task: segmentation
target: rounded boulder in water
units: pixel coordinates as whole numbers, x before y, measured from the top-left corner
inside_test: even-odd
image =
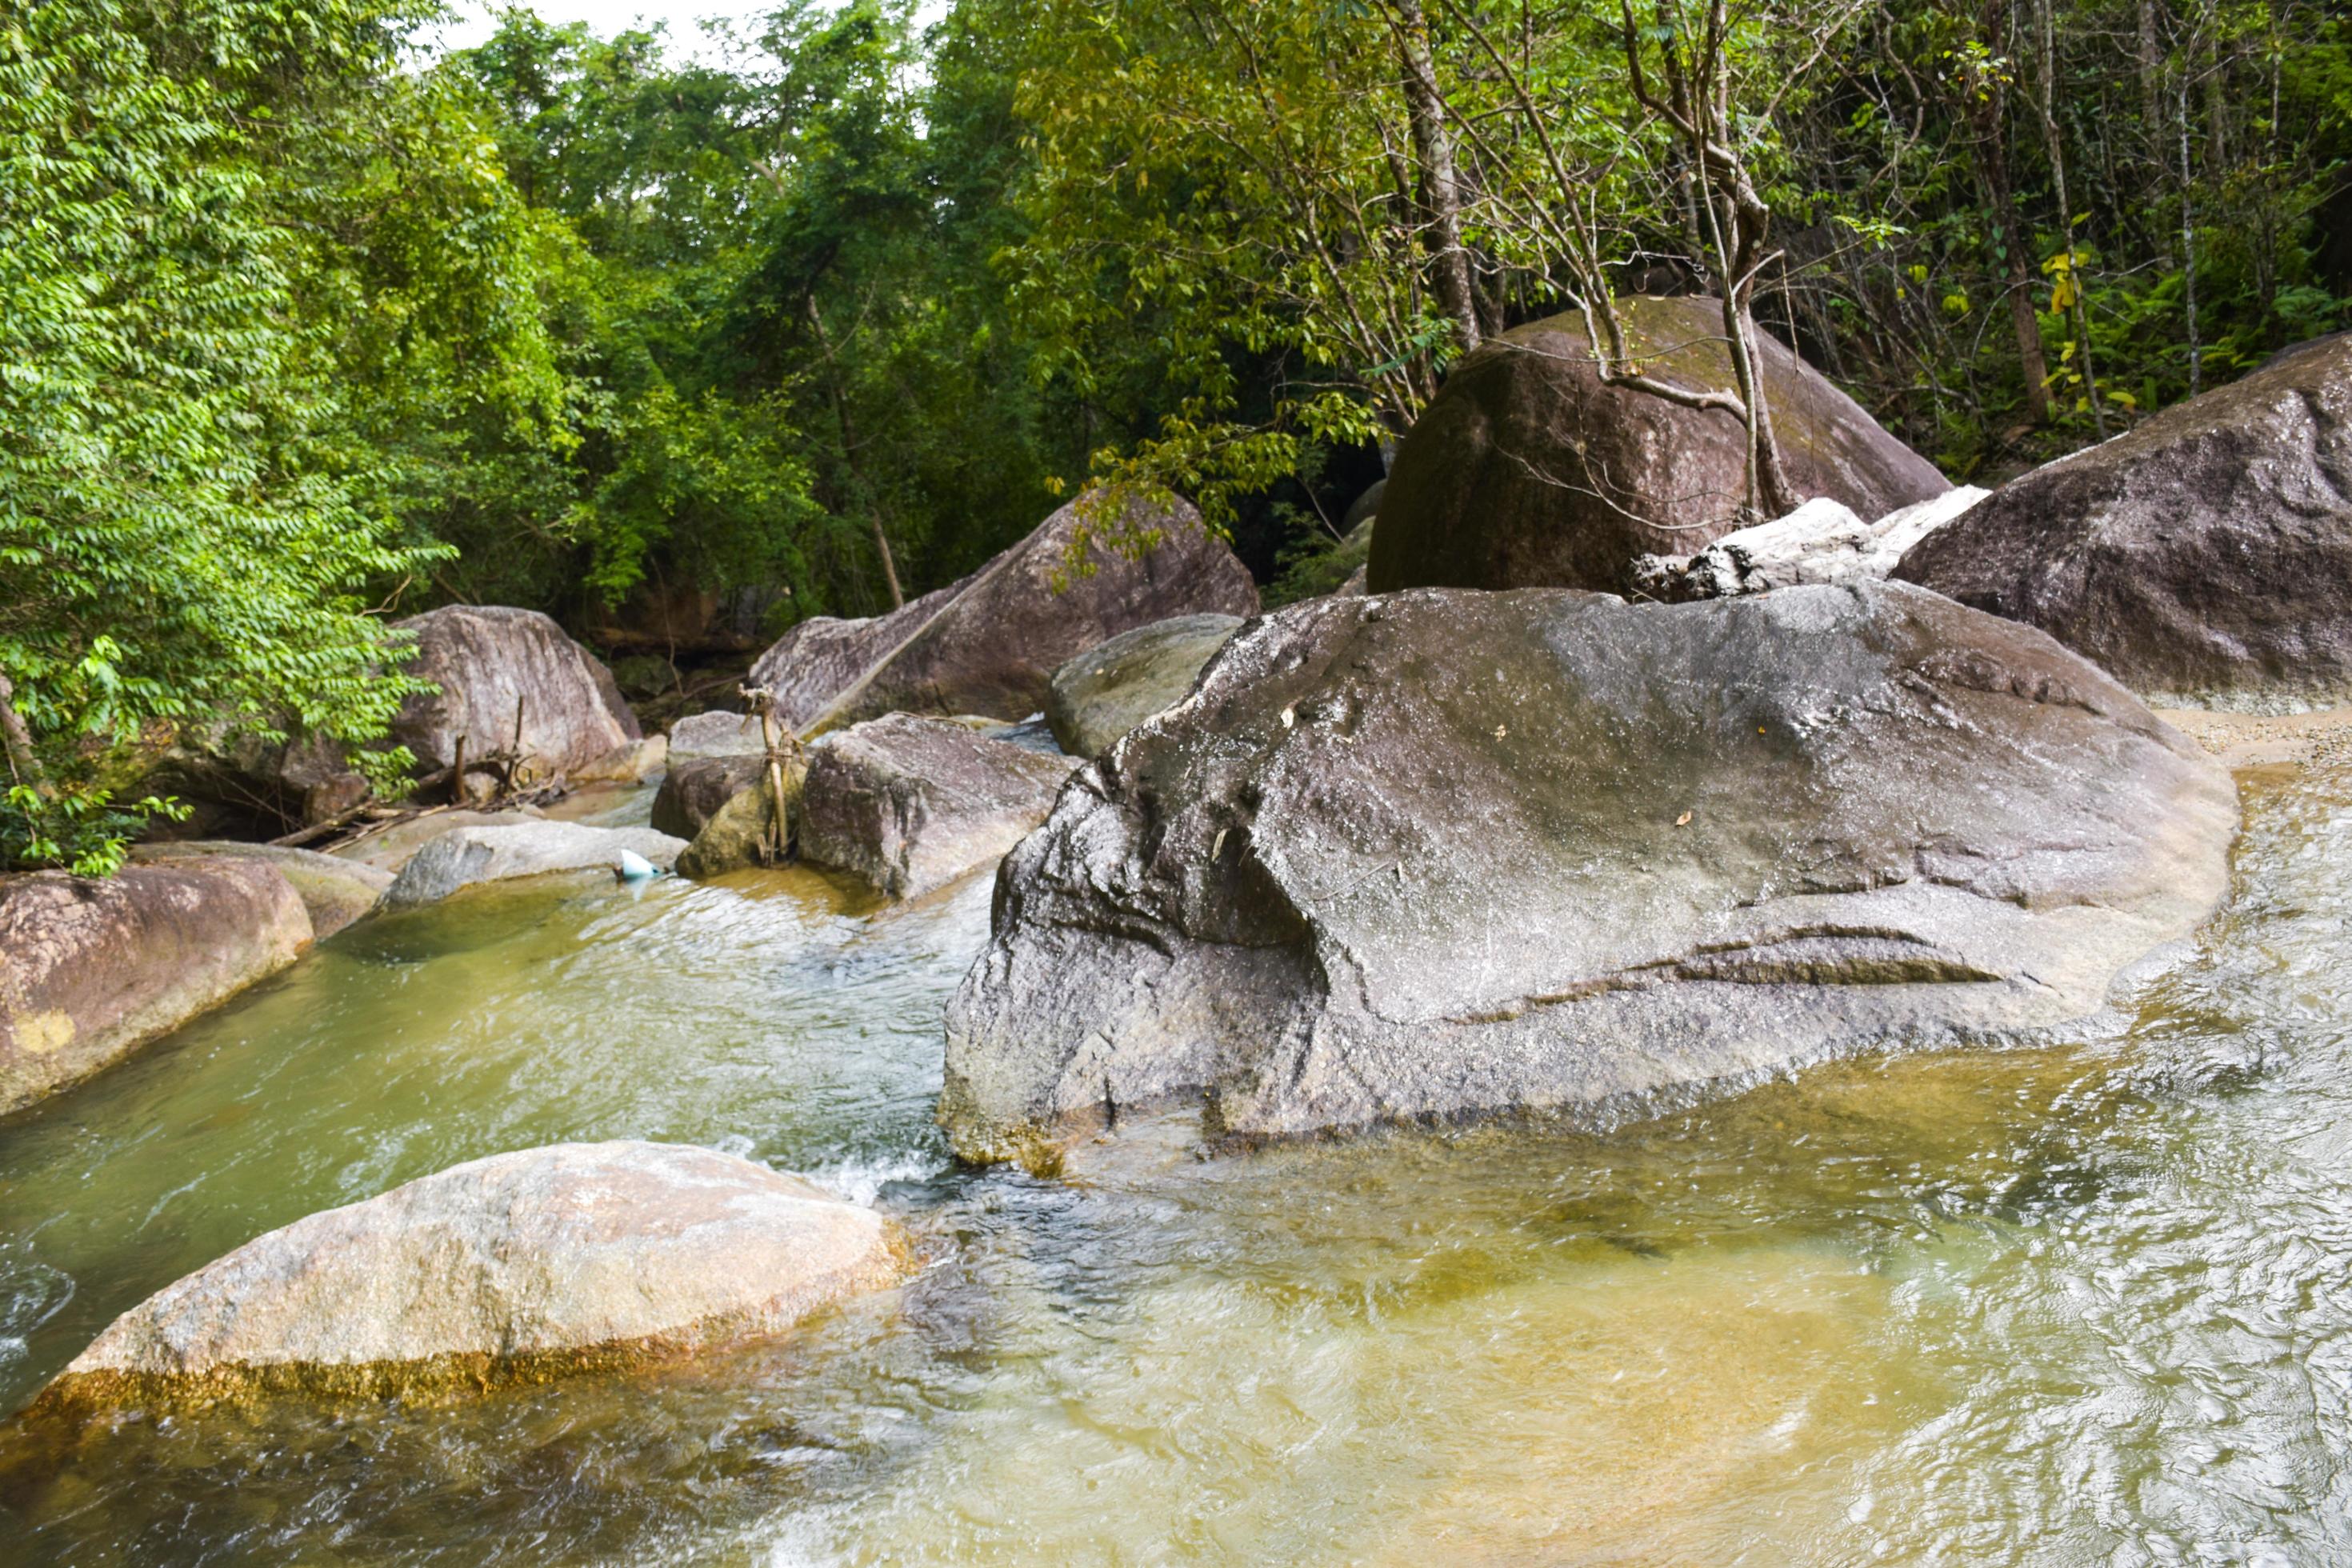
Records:
[[[1884,1045],[1983,1038],[2095,1013],[2119,971],[2192,930],[2223,893],[2237,805],[2231,778],[2105,674],[2042,634],[1908,585],[1872,582],[1680,605],[1638,605],[1589,592],[1434,590],[1297,605],[1256,622],[1229,644],[1191,698],[1086,767],[1000,872],[992,942],[950,1004],[941,1119],[963,1155],[1049,1163],[1061,1137],[1131,1109],[1193,1099],[1215,1134],[1286,1134],[1379,1122],[1568,1110],[1625,1096],[1723,1082]]]
[[[889,1282],[901,1269],[893,1227],[877,1213],[733,1155],[681,1145],[615,1142],[537,1148],[476,1160],[268,1233],[158,1292],[115,1321],[50,1386],[43,1399],[67,1409],[257,1390],[361,1395],[458,1390],[649,1360],[782,1329],[848,1293]]]

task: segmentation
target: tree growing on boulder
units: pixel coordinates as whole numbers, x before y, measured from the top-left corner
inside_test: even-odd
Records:
[[[1022,0],[1003,9],[1024,41],[1021,110],[1038,128],[1039,168],[1027,192],[1032,235],[1013,254],[1039,321],[1083,374],[1090,330],[1139,311],[1167,321],[1173,377],[1191,389],[1150,441],[1097,453],[1095,479],[1107,494],[1193,494],[1213,524],[1224,519],[1228,500],[1294,468],[1305,443],[1357,444],[1408,429],[1455,358],[1563,300],[1585,316],[1591,361],[1610,384],[1740,418],[1750,431],[1749,514],[1773,516],[1794,506],[1759,374],[1754,291],[1782,256],[1769,244],[1775,115],[1855,14],[1827,0],[1793,0],[1752,16],[1712,1],[1658,0],[1648,15],[1600,4],[1507,16],[1467,0],[1387,0],[1338,6],[1300,0],[1121,5],[1114,24],[1098,0]],[[1722,299],[1731,383],[1694,388],[1649,374],[1615,316],[1619,292],[1642,292],[1659,261]],[[1270,409],[1250,406],[1234,366],[1244,357],[1285,365]]]

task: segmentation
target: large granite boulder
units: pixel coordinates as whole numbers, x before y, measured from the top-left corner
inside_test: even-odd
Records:
[[[268,1233],[167,1287],[119,1318],[51,1384],[43,1399],[74,1408],[265,1390],[338,1395],[451,1392],[589,1369],[625,1366],[785,1328],[849,1293],[889,1282],[901,1269],[891,1226],[877,1213],[735,1156],[679,1145],[617,1142],[550,1146],[476,1160]]]
[[[220,859],[247,860],[273,866],[287,880],[305,907],[315,941],[325,941],[372,910],[394,879],[393,872],[367,863],[300,848],[231,841],[184,841],[138,846],[131,854],[140,863],[168,864]]]
[[[652,828],[604,827],[556,820],[540,820],[507,825],[461,827],[432,838],[408,859],[383,895],[383,907],[390,910],[436,902],[467,886],[564,873],[597,872],[609,877],[620,873],[625,854],[639,857],[661,871],[672,868],[688,842]]]
[[[1190,690],[1201,669],[1244,624],[1240,616],[1202,615],[1173,618],[1128,631],[1068,660],[1055,671],[1045,710],[1054,738],[1065,752],[1081,758],[1099,753],[1147,719],[1181,700]]]
[[[1154,513],[1136,504],[1107,531],[1138,537],[1157,532],[1158,543],[1132,557],[1105,542],[1090,548],[1091,573],[1073,568],[1070,551],[1087,523],[1085,498],[1057,510],[1027,537],[966,579],[919,598],[888,616],[855,622],[819,617],[794,626],[753,666],[752,681],[777,693],[780,714],[804,735],[895,711],[1021,719],[1043,708],[1053,671],[1069,658],[1129,628],[1189,613],[1254,614],[1259,603],[1251,575],[1223,542],[1211,535],[1188,502]]]
[[[827,736],[812,747],[797,835],[802,858],[856,876],[891,899],[915,898],[1001,856],[1045,818],[1073,762],[980,734],[963,724],[895,713]]]
[[[527,769],[544,777],[587,768],[643,739],[641,729],[606,668],[541,613],[511,607],[449,605],[397,623],[415,637],[418,652],[405,672],[438,685],[438,694],[417,694],[407,701],[393,726],[393,738],[412,751],[420,774],[451,766],[461,736],[469,760],[514,745],[520,708],[520,748]]]
[[[1739,526],[1746,485],[1745,424],[1723,411],[1696,411],[1600,381],[1580,315],[1569,314],[1519,327],[1491,341],[1461,361],[1401,445],[1381,502],[1367,579],[1373,593],[1431,585],[1496,588],[1554,586],[1620,591],[1637,556],[1688,554]],[[1944,492],[1948,483],[1851,399],[1767,334],[1761,334],[1762,368],[1785,470],[1801,499],[1823,496],[1872,519]],[[1689,390],[1725,389],[1733,385],[1717,300],[1700,297],[1632,297],[1617,302],[1629,343],[1647,374]]]
[[[1685,1090],[1868,1047],[1970,1038],[2054,1024],[2098,1010],[2119,970],[2192,929],[2223,892],[2237,808],[2231,778],[2105,675],[2042,635],[1906,585],[1867,583],[1666,607],[1574,592],[1419,593],[1303,604],[1255,623],[1221,654],[1193,695],[1086,767],[1000,871],[992,942],[950,1005],[941,1120],[962,1155],[1051,1163],[1057,1138],[1150,1103],[1201,1098],[1212,1135],[1285,1134],[1378,1122],[1570,1110],[1657,1091]]]
[[[278,868],[262,859],[210,857],[170,863],[130,865],[110,879],[80,879],[51,871],[0,877],[0,1113],[14,1110],[86,1078],[292,963],[310,944],[314,932],[303,902]]]
[[[1888,577],[1907,550],[1986,497],[1987,490],[1963,486],[1868,522],[1834,500],[1817,497],[1783,518],[1731,532],[1691,556],[1643,557],[1629,574],[1635,595],[1671,603],[1767,592],[1772,588]]]
[[[1974,606],[2042,628],[2153,701],[2172,706],[2284,710],[2352,700],[2352,334],[2339,334],[2285,352],[2245,378],[2161,412],[2124,435],[2020,477],[1906,553],[1895,574]]]

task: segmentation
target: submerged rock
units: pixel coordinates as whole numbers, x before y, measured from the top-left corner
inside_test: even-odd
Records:
[[[223,858],[252,860],[272,866],[283,875],[304,904],[316,940],[325,941],[373,910],[394,879],[392,872],[377,867],[307,849],[230,841],[184,841],[141,846],[133,850],[134,860],[152,864]]]
[[[992,942],[950,1005],[941,1121],[966,1158],[1050,1160],[1057,1138],[1133,1108],[1200,1096],[1213,1134],[1283,1134],[1386,1121],[1564,1110],[1900,1042],[1944,1041],[2048,1025],[2096,1011],[2117,971],[2191,929],[2222,894],[2237,807],[2231,779],[2111,679],[2042,635],[1906,585],[1870,583],[1665,607],[1562,590],[1492,595],[1440,591],[1302,604],[1258,621],[1225,649],[1192,696],[1085,768],[1001,870]]]
[[[2161,412],[2126,433],[2021,476],[1906,553],[1895,574],[1979,608],[2041,627],[2152,700],[2174,706],[2283,710],[2352,700],[2352,332],[2286,350],[2249,376]]]
[[[411,749],[421,774],[451,765],[461,736],[469,760],[514,745],[520,703],[520,747],[527,767],[544,777],[594,765],[643,738],[639,725],[606,668],[539,612],[502,606],[450,605],[397,623],[416,637],[418,652],[405,673],[437,684],[439,692],[411,697],[393,725],[393,739]]]
[[[1819,497],[1781,519],[1729,533],[1690,557],[1645,556],[1635,563],[1631,580],[1637,593],[1669,604],[1769,591],[1773,588],[1887,577],[1906,552],[1931,532],[1962,514],[1990,493],[1976,487],[1958,488],[1868,522],[1836,501]]]
[[[1600,381],[1581,316],[1567,314],[1511,330],[1464,358],[1402,443],[1380,504],[1368,578],[1374,594],[1428,584],[1496,589],[1541,585],[1618,591],[1639,556],[1688,553],[1737,528],[1745,499],[1746,426],[1728,413],[1694,410]],[[1827,497],[1868,518],[1944,493],[1950,487],[1938,472],[1768,332],[1760,334],[1761,366],[1785,469],[1799,496]],[[1629,343],[1647,374],[1693,391],[1733,386],[1718,301],[1702,297],[1631,297],[1617,302]]]
[[[0,876],[0,1113],[16,1110],[88,1077],[294,962],[313,940],[312,923],[296,889],[278,867],[262,858],[209,857],[163,864],[133,864],[105,880],[48,872]]]
[[[803,859],[857,876],[888,898],[907,900],[936,888],[1004,853],[1045,818],[1073,762],[977,734],[963,724],[895,713],[826,737],[812,747],[797,838]]]
[[[1069,550],[1086,525],[1083,499],[1055,511],[1027,537],[966,579],[918,599],[891,615],[857,622],[818,617],[793,627],[756,662],[751,680],[776,692],[782,717],[804,734],[896,711],[1020,720],[1044,707],[1053,671],[1071,657],[1135,626],[1191,612],[1255,614],[1258,597],[1249,573],[1223,541],[1211,534],[1187,502],[1156,513],[1133,506],[1119,527],[1129,532],[1158,531],[1158,544],[1134,558],[1105,543],[1092,548],[1090,575],[1073,569]]]
[[[650,828],[600,827],[563,821],[541,820],[510,825],[461,827],[431,839],[408,860],[383,898],[385,909],[407,908],[437,901],[470,885],[567,872],[599,871],[614,875],[622,851],[635,852],[662,870],[673,868],[687,842]]]
[[[1064,663],[1055,671],[1045,708],[1045,718],[1062,750],[1077,758],[1096,755],[1149,718],[1184,698],[1202,668],[1244,624],[1234,616],[1203,615],[1173,618],[1128,631]]]
[[[43,1399],[74,1406],[267,1390],[378,1395],[474,1386],[635,1363],[784,1329],[844,1295],[889,1282],[901,1268],[888,1223],[874,1212],[732,1155],[677,1145],[620,1142],[538,1148],[472,1161],[268,1233],[166,1288],[119,1318],[50,1385]]]

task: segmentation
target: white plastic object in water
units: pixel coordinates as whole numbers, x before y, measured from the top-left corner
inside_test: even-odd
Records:
[[[637,880],[658,875],[658,868],[646,859],[633,851],[624,848],[618,852],[617,874],[623,880]]]

